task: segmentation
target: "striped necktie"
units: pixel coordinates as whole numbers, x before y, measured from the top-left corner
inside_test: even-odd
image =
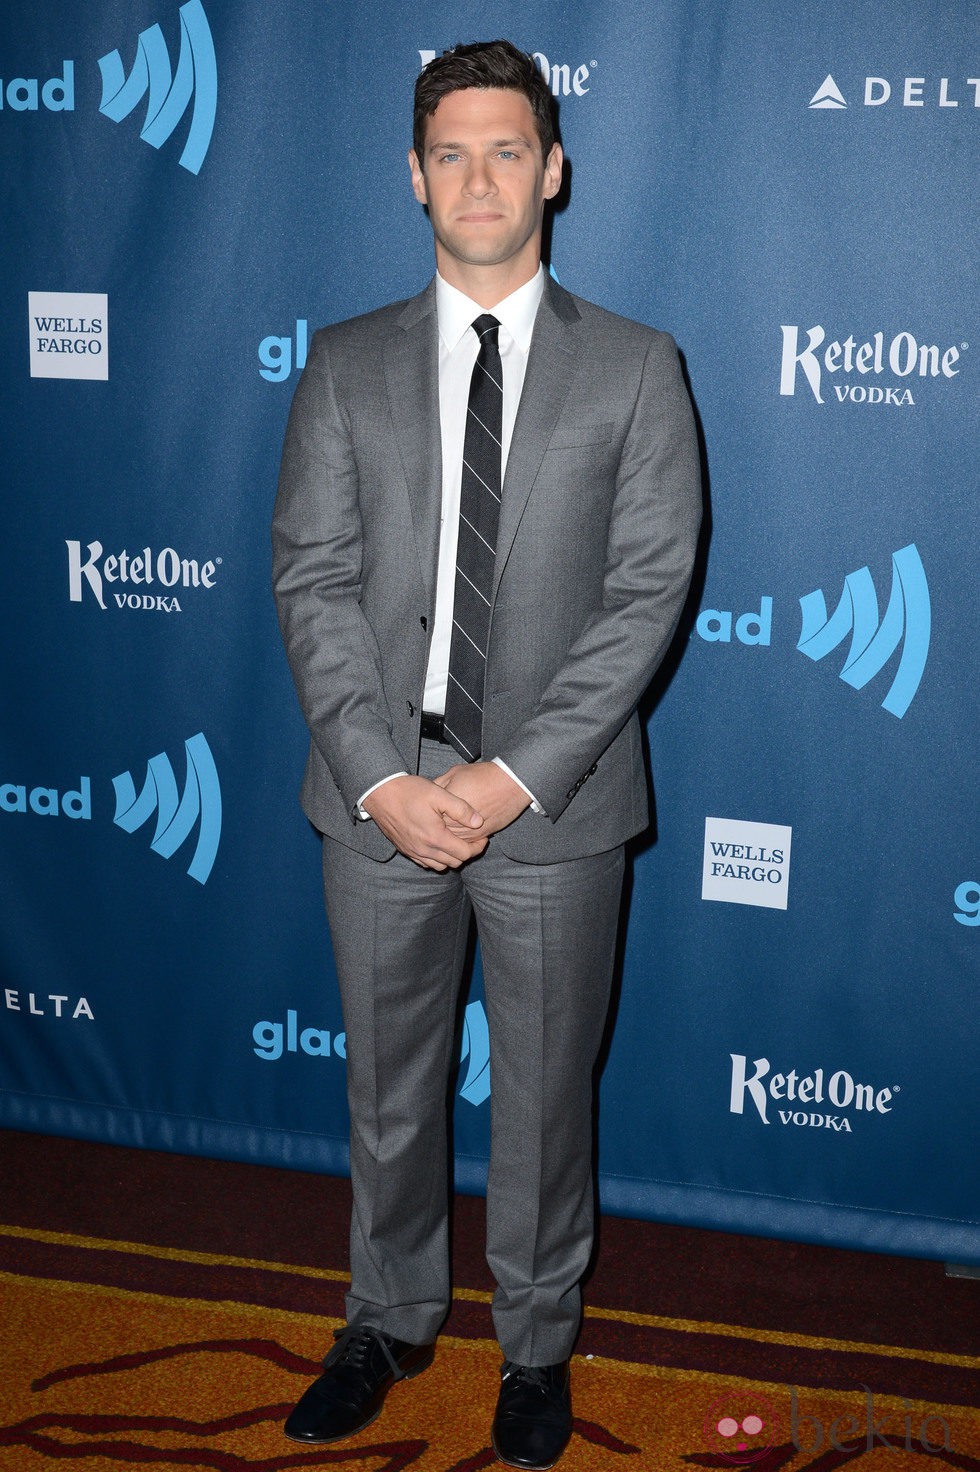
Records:
[[[501,495],[502,369],[497,340],[498,320],[486,313],[471,324],[481,342],[470,385],[464,440],[453,620],[444,724],[445,736],[466,761],[476,760],[481,755],[484,688],[495,553]]]

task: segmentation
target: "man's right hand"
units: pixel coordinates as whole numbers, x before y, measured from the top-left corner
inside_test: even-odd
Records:
[[[457,868],[483,851],[487,843],[483,817],[464,799],[421,777],[402,775],[390,779],[372,791],[362,804],[364,809],[400,852],[422,867],[438,871]],[[453,822],[453,832],[447,826],[447,822]]]

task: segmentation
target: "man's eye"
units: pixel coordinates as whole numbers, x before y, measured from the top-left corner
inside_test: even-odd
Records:
[[[440,156],[440,162],[452,163],[458,160],[460,156],[458,153],[447,153]]]
[[[517,152],[513,150],[502,150],[498,153],[498,157],[507,160],[516,160],[519,156]]]

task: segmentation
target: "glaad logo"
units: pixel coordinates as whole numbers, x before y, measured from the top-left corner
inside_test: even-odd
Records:
[[[835,613],[829,617],[823,593],[819,589],[801,598],[802,627],[797,649],[815,662],[823,658],[850,635],[852,641],[839,678],[858,691],[880,672],[901,644],[903,649],[890,687],[881,704],[883,708],[901,720],[906,713],[916,693],[924,671],[929,649],[931,626],[931,606],[925,572],[914,543],[892,554],[892,586],[884,617],[879,619],[878,599],[868,566],[848,575]]]
[[[98,539],[87,544],[87,557],[83,561],[80,541],[65,539],[68,552],[69,600],[82,603],[84,586],[88,588],[103,611],[107,609],[105,584],[121,584],[122,591],[111,590],[108,596],[118,609],[147,611],[182,612],[182,606],[174,589],[213,588],[220,557],[200,562],[196,559],[181,558],[173,548],[168,546],[155,553],[148,546],[132,556],[125,548],[115,554],[103,556],[103,545]],[[135,586],[143,590],[157,582],[167,593],[129,591]]]
[[[151,849],[169,860],[189,836],[195,824],[199,822],[198,839],[186,873],[202,885],[206,883],[215,861],[220,838],[222,811],[220,785],[212,754],[203,733],[198,733],[185,741],[186,775],[183,793],[179,794],[173,768],[165,752],[150,758],[143,787],[138,797],[130,772],[125,772],[112,779],[117,801],[113,823],[132,834],[156,812],[157,818]]]
[[[28,292],[29,326],[30,377],[37,378],[108,380],[108,298],[104,293]]]
[[[310,1027],[299,1030],[297,1011],[287,1008],[285,1030],[281,1022],[263,1021],[255,1023],[252,1034],[255,1056],[268,1061],[276,1061],[283,1056],[283,1052],[294,1053],[301,1051],[309,1056],[326,1057],[333,1055],[341,1059],[346,1059],[346,1034],[340,1031],[332,1036],[328,1030]]]
[[[593,58],[588,64],[582,63],[574,67],[570,64],[553,62],[542,52],[537,51],[531,54],[543,78],[555,97],[583,96],[590,90],[587,84],[598,63]],[[424,67],[436,57],[437,53],[434,49],[417,48],[421,66]]]
[[[730,1099],[730,1113],[744,1114],[747,1095],[763,1124],[770,1124],[768,1105],[770,1100],[807,1107],[777,1107],[778,1119],[785,1125],[828,1128],[836,1132],[853,1132],[851,1120],[847,1115],[813,1110],[812,1105],[828,1103],[838,1110],[852,1110],[863,1115],[884,1115],[891,1112],[893,1097],[902,1086],[882,1087],[856,1082],[848,1071],[841,1069],[830,1075],[825,1088],[823,1067],[801,1076],[795,1067],[784,1073],[770,1074],[771,1066],[768,1058],[762,1057],[753,1061],[753,1075],[748,1077],[746,1055],[730,1054],[732,1065]]]
[[[294,365],[299,371],[305,367],[308,348],[308,319],[297,319],[295,326],[295,352],[293,339],[289,337],[270,335],[261,340],[257,351],[261,365],[259,375],[269,382],[280,382],[289,377]]]
[[[923,76],[904,78],[900,89],[903,107],[908,108],[922,108],[935,105],[943,109],[954,109],[960,106],[960,98],[951,96],[949,77],[938,78],[938,84]],[[828,74],[808,104],[809,109],[846,109],[848,105],[832,75]],[[864,79],[863,100],[864,107],[877,107],[888,103],[892,97],[892,83],[884,77],[869,76]],[[964,106],[980,107],[980,78],[965,78],[965,85],[974,89],[973,99],[964,96]],[[923,95],[928,87],[928,95]]]
[[[39,111],[39,104],[49,111],[73,111],[75,106],[74,75],[74,63],[67,59],[62,62],[62,74],[49,79],[42,86],[39,78],[14,77],[5,85],[0,79],[0,111],[4,106],[4,100],[10,110],[20,112]]]
[[[467,1062],[466,1076],[460,1089],[460,1096],[473,1106],[480,1106],[490,1095],[490,1064],[488,1023],[482,1003],[476,1000],[468,1004],[465,1010],[461,1055],[461,1062]]]
[[[88,776],[81,776],[78,789],[61,792],[56,788],[39,785],[28,790],[26,784],[6,783],[0,785],[0,811],[26,814],[30,812],[39,816],[64,817],[89,821],[92,819],[91,780]]]
[[[930,379],[957,377],[961,370],[956,366],[969,344],[951,345],[944,349],[935,344],[919,343],[910,331],[900,331],[886,345],[884,332],[878,331],[860,345],[852,334],[842,342],[835,339],[820,353],[826,338],[824,326],[818,324],[806,330],[807,339],[804,347],[799,347],[800,327],[791,324],[780,326],[783,337],[779,391],[781,396],[795,397],[799,369],[816,401],[822,405],[822,373],[881,377],[886,371],[901,379],[917,378],[924,382]],[[832,384],[836,401],[872,405],[912,406],[916,403],[910,386],[841,382]]]
[[[148,92],[147,113],[139,136],[157,150],[169,139],[191,104],[191,123],[179,163],[197,176],[210,144],[216,114],[217,96],[217,65],[212,35],[200,0],[189,0],[180,7],[181,37],[176,73],[172,71],[167,45],[158,23],[139,33],[135,61],[127,78],[118,49],[108,53],[98,61],[102,79],[101,113],[117,123],[129,116]]]
[[[115,793],[115,825],[132,834],[156,811],[157,821],[151,849],[169,859],[189,836],[196,822],[200,820],[198,841],[187,873],[203,885],[211,872],[218,848],[222,815],[220,786],[211,751],[202,732],[185,741],[187,772],[183,794],[179,796],[175,774],[167,756],[162,753],[150,759],[143,789],[137,798],[131,775],[127,771],[112,779]],[[0,783],[0,812],[92,821],[92,780],[88,775],[80,777],[77,789],[61,791],[54,787],[39,785],[28,789],[26,784]]]
[[[953,916],[956,921],[964,926],[973,927],[980,926],[980,885],[974,881],[965,881],[958,885],[954,893],[954,902],[958,907]]]
[[[855,689],[861,689],[879,674],[901,644],[899,663],[881,707],[898,718],[903,718],[916,694],[927,662],[931,631],[931,605],[925,572],[915,543],[892,554],[892,587],[884,617],[879,619],[878,602],[870,571],[866,566],[847,576],[842,597],[833,615],[828,617],[824,595],[819,589],[799,599],[803,623],[796,649],[814,661],[821,659],[851,634],[851,644],[840,677]],[[733,611],[705,607],[698,615],[694,630],[705,643],[731,643],[733,636],[745,646],[771,647],[773,624],[773,599],[762,597],[759,612],[749,611],[736,617]]]
[[[108,53],[98,60],[103,83],[99,112],[117,123],[128,117],[148,92],[147,112],[140,136],[157,149],[168,140],[193,102],[191,121],[179,163],[195,175],[199,172],[210,144],[217,106],[217,69],[213,38],[200,0],[189,0],[180,7],[181,39],[176,74],[172,69],[168,48],[158,23],[140,33],[133,67],[127,78],[118,49]],[[41,84],[38,78],[13,77],[6,86],[0,80],[0,111],[5,104],[14,111],[38,111],[39,104],[49,111],[75,111],[75,63],[67,59],[62,62],[62,73]]]
[[[347,1057],[346,1034],[341,1031],[332,1035],[328,1030],[311,1027],[299,1029],[297,1010],[287,1009],[285,1023],[265,1020],[256,1023],[252,1031],[253,1053],[264,1061],[277,1061],[287,1053],[326,1058],[332,1056],[344,1061]],[[460,1096],[474,1106],[482,1105],[490,1095],[488,1026],[482,1003],[476,1000],[465,1007],[461,1062],[469,1061],[465,1079],[460,1089]]]

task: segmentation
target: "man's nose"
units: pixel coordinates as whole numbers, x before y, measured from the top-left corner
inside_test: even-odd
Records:
[[[466,182],[466,191],[476,198],[483,198],[495,192],[495,186],[491,172],[484,160],[474,160],[470,166]]]

